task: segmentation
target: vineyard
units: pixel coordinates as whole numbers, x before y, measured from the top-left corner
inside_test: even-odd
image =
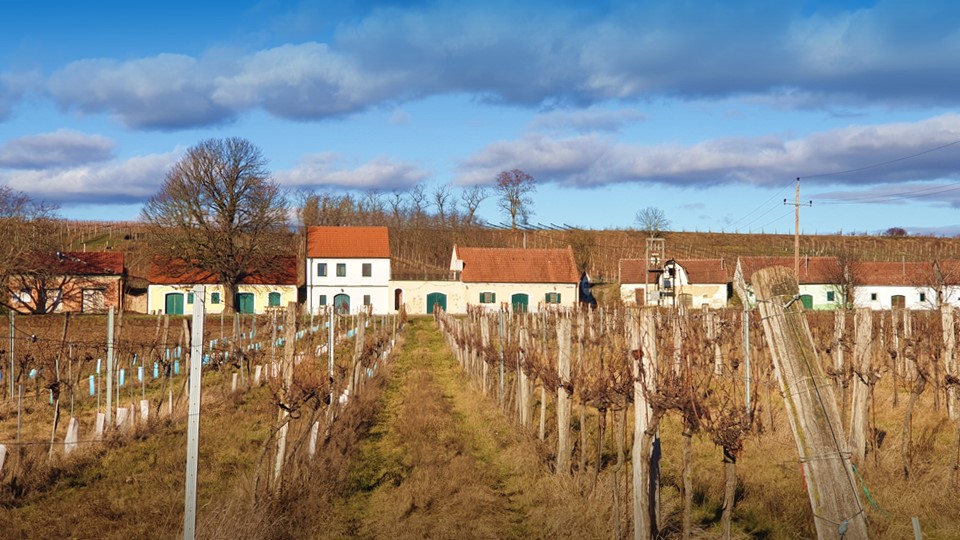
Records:
[[[623,538],[642,528],[635,538],[702,536],[705,527],[720,536],[805,537],[856,537],[854,523],[863,516],[871,537],[907,538],[913,533],[912,517],[917,517],[926,538],[951,538],[960,533],[956,493],[960,483],[955,319],[952,312],[799,312],[808,322],[823,383],[816,395],[833,401],[843,420],[843,432],[836,434],[830,458],[849,466],[852,482],[840,476],[854,507],[848,516],[814,513],[805,490],[827,487],[807,482],[821,456],[799,456],[784,403],[798,400],[806,389],[793,386],[787,395],[778,382],[761,312],[697,310],[683,311],[650,308],[640,311],[600,310],[596,312],[517,314],[475,312],[463,320],[443,314],[438,321],[468,378],[522,427],[544,441],[545,458],[558,476],[572,475],[585,492],[606,494],[611,537]],[[803,377],[800,386],[816,387],[815,376]],[[716,515],[703,514],[712,505]]]
[[[9,392],[11,357],[14,365],[13,396],[0,403],[0,505],[6,508],[0,529],[13,537],[93,536],[76,532],[99,517],[115,536],[167,538],[181,533],[183,525],[183,467],[192,328],[188,318],[160,316],[72,316],[64,314],[9,319],[10,335],[2,369],[4,392]],[[301,315],[292,307],[266,316],[206,317],[202,345],[202,415],[208,415],[201,461],[211,469],[201,472],[201,502],[215,500],[217,493],[202,488],[212,480],[233,488],[237,478],[266,522],[286,496],[307,480],[304,464],[325,454],[340,434],[355,431],[357,419],[351,410],[364,400],[368,381],[380,379],[403,324],[403,317],[332,316]],[[34,511],[31,504],[67,495],[98,478],[99,466],[128,459],[128,446],[140,458],[124,465],[127,476],[137,469],[156,468],[154,476],[164,484],[179,483],[179,488],[165,490],[159,508],[116,501],[110,493],[87,513],[66,507],[61,514]],[[200,513],[201,533],[221,531],[224,507],[215,512]],[[153,515],[157,521],[129,522],[121,527],[110,516],[130,513]],[[149,500],[149,492],[137,487],[137,499]],[[230,422],[248,423],[246,429],[234,429]]]

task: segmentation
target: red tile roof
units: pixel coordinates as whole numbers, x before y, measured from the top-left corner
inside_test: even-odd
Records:
[[[955,285],[960,284],[960,260],[951,259],[953,260],[942,260],[937,262],[944,284],[949,285]]]
[[[836,257],[800,257],[800,266],[799,284],[838,284],[842,279],[842,270]],[[746,281],[750,282],[754,273],[761,269],[776,266],[786,267],[792,271],[795,267],[795,261],[793,257],[740,257],[740,264]]]
[[[307,229],[307,257],[312,258],[390,258],[388,227],[354,227],[314,226]]]
[[[621,284],[636,284],[645,283],[644,276],[645,267],[644,263],[644,259],[621,259],[619,263],[619,271],[620,273],[619,280]],[[646,280],[646,283],[656,283],[660,276],[660,272],[651,270]]]
[[[479,248],[471,248],[454,246],[455,257],[465,262],[461,276],[461,282],[486,283],[579,283],[579,275],[571,248],[561,249]]]
[[[854,264],[852,269],[856,282],[861,285],[913,286],[935,286],[937,282],[934,272],[932,263],[926,262],[859,262]]]
[[[735,268],[736,260],[722,259],[679,259],[675,261],[685,270],[689,284],[724,284],[732,281]]]
[[[37,270],[58,275],[87,276],[123,275],[124,271],[124,256],[122,252],[33,252],[24,256],[17,266],[23,271],[33,271]]]
[[[193,285],[197,284],[210,285],[219,283],[218,277],[211,272],[199,269],[180,259],[174,260],[158,260],[151,263],[147,278],[149,283],[161,285]],[[278,257],[276,268],[252,273],[241,279],[240,284],[247,285],[297,285],[297,257]]]

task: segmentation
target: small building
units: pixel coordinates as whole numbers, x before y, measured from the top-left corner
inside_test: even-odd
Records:
[[[194,285],[205,285],[206,314],[218,314],[224,311],[224,287],[214,273],[199,269],[182,260],[153,261],[148,272],[147,311],[152,314],[191,315],[195,299],[193,291]],[[269,269],[253,270],[241,279],[236,288],[234,300],[237,313],[262,314],[272,309],[284,309],[289,302],[296,302],[298,298],[297,275],[297,257],[282,257]]]
[[[450,270],[459,274],[465,306],[441,306],[448,311],[459,312],[470,306],[478,306],[490,310],[508,309],[513,312],[524,312],[558,308],[572,308],[578,304],[580,275],[571,248],[557,249],[484,248],[460,247],[455,245],[452,253]],[[445,302],[446,298],[438,296],[436,302]]]
[[[660,276],[664,270],[657,264],[652,268],[645,264],[645,259],[620,259],[619,266],[620,298],[623,303],[629,305],[656,305],[659,301],[659,288]]]
[[[339,313],[356,313],[364,309],[373,314],[386,314],[391,312],[390,293],[391,268],[388,227],[351,227],[315,226],[308,228],[306,239],[305,281],[307,309],[312,313],[317,313],[329,306],[334,306]]]
[[[734,268],[727,259],[698,259],[668,260],[660,274],[661,304],[698,308],[705,306],[712,308],[725,308],[732,293],[732,277]]]
[[[858,262],[854,271],[856,282],[854,298],[854,306],[882,310],[897,308],[917,310],[926,309],[935,309],[938,305],[938,294],[939,286],[934,263],[928,262],[903,262]],[[949,267],[949,263],[942,262],[941,265]]]
[[[125,273],[123,252],[31,252],[15,262],[8,284],[10,295],[9,307],[19,313],[58,313],[63,312],[102,313],[111,307],[118,311],[123,309],[123,292]]]
[[[814,257],[804,256],[799,261],[799,299],[805,309],[826,310],[836,309],[843,306],[844,284],[846,270],[836,257]],[[796,260],[792,257],[740,257],[737,263],[740,267],[746,281],[751,304],[755,304],[751,280],[754,273],[764,268],[779,266],[795,271]]]

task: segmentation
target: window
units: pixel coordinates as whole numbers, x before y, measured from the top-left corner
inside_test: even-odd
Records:
[[[363,263],[362,266],[362,277],[371,277],[372,275],[372,264],[370,263]]]
[[[212,292],[211,295],[211,304],[220,304],[221,298],[220,293],[218,292]]]
[[[368,306],[371,305],[371,295],[363,295],[363,304],[364,306]]]
[[[877,293],[871,293],[870,296],[870,300],[872,301],[876,301],[877,299]]]
[[[826,296],[827,302],[831,302],[835,301],[835,295],[834,291],[827,291]]]
[[[327,275],[327,264],[325,263],[318,263],[317,268],[317,276],[320,277],[326,277]]]
[[[193,294],[192,292],[187,294],[187,304],[193,304],[194,300],[194,292]]]
[[[919,295],[919,301],[921,302],[925,302],[926,300],[926,295],[924,292],[920,292]]]
[[[480,292],[480,303],[495,303],[495,293],[491,292]]]
[[[337,277],[345,277],[346,275],[346,263],[337,263],[336,268],[336,273]]]
[[[279,307],[281,304],[281,293],[277,292],[270,292],[268,296],[268,307]]]
[[[29,303],[32,297],[30,288],[24,288],[19,291],[19,295],[16,297],[20,302],[25,303]]]
[[[319,305],[324,306],[328,305],[327,304],[327,296],[325,295],[320,295],[319,298]]]
[[[557,292],[546,292],[545,302],[548,304],[559,304],[561,301],[561,294]]]

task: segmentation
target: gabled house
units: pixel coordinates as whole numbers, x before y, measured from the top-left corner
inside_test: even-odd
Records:
[[[183,260],[156,260],[149,266],[148,277],[147,309],[150,314],[191,315],[195,299],[193,291],[194,285],[205,285],[206,314],[216,314],[224,311],[224,289],[217,276],[211,272],[198,269]],[[270,270],[253,270],[240,281],[236,288],[234,301],[236,312],[262,314],[272,309],[282,310],[291,301],[296,302],[298,298],[297,275],[297,257],[281,257]]]
[[[734,267],[727,259],[672,259],[667,261],[660,275],[661,304],[700,308],[705,305],[714,308],[725,308],[732,293],[731,283]]]
[[[856,266],[855,273],[856,281],[854,306],[870,308],[876,310],[896,308],[915,309],[935,309],[938,305],[938,281],[934,264],[929,262],[859,262]],[[950,267],[950,263],[940,262],[941,266]]]
[[[537,311],[554,308],[570,308],[578,304],[578,289],[580,277],[571,248],[558,249],[480,248],[453,246],[450,270],[458,273],[466,306],[478,306],[489,310],[508,309],[513,312]],[[461,311],[450,306],[442,306],[450,311]]]
[[[47,313],[64,312],[101,313],[112,307],[118,310],[123,310],[123,290],[125,273],[123,252],[30,252],[14,262],[7,286],[9,297],[7,304],[9,308],[19,313]]]
[[[391,269],[388,227],[351,227],[315,226],[308,228],[306,239],[305,281],[307,308],[312,314],[333,305],[338,312],[354,314],[364,309],[375,314],[385,314],[390,312],[390,289]]]
[[[645,264],[645,259],[620,259],[619,264],[620,297],[622,302],[629,305],[655,305],[659,304],[660,277],[664,270],[659,263],[655,264],[651,263],[649,267]]]

